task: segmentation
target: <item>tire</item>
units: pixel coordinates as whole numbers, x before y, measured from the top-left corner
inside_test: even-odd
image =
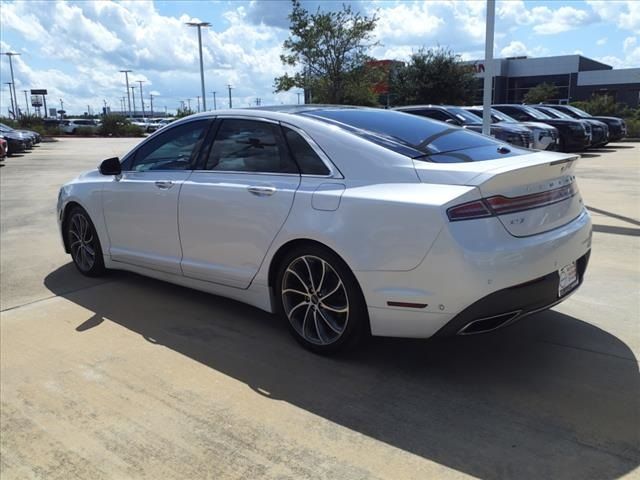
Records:
[[[326,248],[311,244],[297,247],[288,252],[280,262],[275,287],[278,313],[286,323],[291,333],[298,342],[306,348],[316,353],[327,354],[355,348],[369,332],[369,322],[365,300],[357,281],[350,269],[338,256]]]
[[[89,216],[85,210],[80,207],[76,206],[69,212],[68,217],[65,222],[65,234],[74,264],[80,273],[89,277],[97,277],[103,275],[106,270],[104,264],[103,254],[97,233],[93,224]]]

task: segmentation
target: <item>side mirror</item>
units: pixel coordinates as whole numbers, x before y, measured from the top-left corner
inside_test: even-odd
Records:
[[[120,175],[122,170],[121,169],[121,165],[118,157],[113,157],[103,160],[99,166],[99,170],[102,175]]]

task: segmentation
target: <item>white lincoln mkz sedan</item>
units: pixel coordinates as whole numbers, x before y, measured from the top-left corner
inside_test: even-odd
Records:
[[[429,119],[390,110],[313,105],[305,106],[211,112],[184,118],[153,134],[120,159],[111,158],[62,187],[58,201],[58,219],[65,248],[82,274],[96,276],[108,269],[122,269],[242,301],[283,317],[295,337],[305,346],[319,353],[350,347],[366,334],[424,338],[436,335],[463,335],[490,331],[557,304],[574,291],[583,281],[591,246],[591,222],[578,191],[574,174],[577,155],[520,149],[482,135]]]

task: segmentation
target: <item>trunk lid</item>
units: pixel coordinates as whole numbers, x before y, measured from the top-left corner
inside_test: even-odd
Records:
[[[440,164],[415,161],[417,174],[423,182],[433,183],[432,178],[446,179],[446,183],[476,186],[485,202],[509,233],[518,237],[531,236],[561,227],[579,216],[583,209],[583,204],[577,188],[575,177],[575,167],[578,156],[552,152],[536,152],[534,153],[478,162],[451,164]]]

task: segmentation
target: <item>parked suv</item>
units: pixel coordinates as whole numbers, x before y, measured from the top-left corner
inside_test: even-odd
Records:
[[[531,130],[532,134],[532,148],[539,150],[548,150],[552,151],[557,149],[558,137],[558,131],[555,127],[539,122],[520,122],[504,113],[492,108],[491,111],[492,123],[498,123],[501,125],[506,123],[511,124],[521,125]],[[483,106],[463,107],[481,119],[483,114]]]
[[[477,116],[461,107],[453,106],[423,105],[418,106],[397,107],[396,110],[408,113],[430,118],[461,127],[480,133],[482,133],[482,123]],[[491,136],[510,144],[528,148],[532,148],[532,135],[530,130],[525,127],[516,125],[492,124],[490,132]]]
[[[570,105],[565,105],[545,104],[544,106],[560,111],[575,119],[588,119],[597,120],[606,123],[609,129],[609,141],[616,141],[626,137],[627,133],[626,123],[621,118],[606,116],[594,116],[582,110]]]
[[[88,128],[94,131],[98,130],[98,124],[95,120],[91,119],[67,119],[62,121],[60,128],[64,133],[71,134],[76,134],[78,129],[83,128]]]
[[[591,119],[577,119],[587,126],[588,125],[591,131],[591,147],[601,147],[607,144],[609,140],[609,130],[607,125],[603,122]],[[557,118],[572,119],[572,117],[558,110],[541,105],[531,105],[536,109],[548,115],[553,118]]]
[[[543,113],[527,105],[511,104],[499,104],[492,107],[514,118],[519,121],[531,121],[542,122],[558,129],[559,137],[559,150],[565,152],[576,151],[580,151],[590,146],[591,138],[584,125],[579,120],[559,119],[554,119]]]

